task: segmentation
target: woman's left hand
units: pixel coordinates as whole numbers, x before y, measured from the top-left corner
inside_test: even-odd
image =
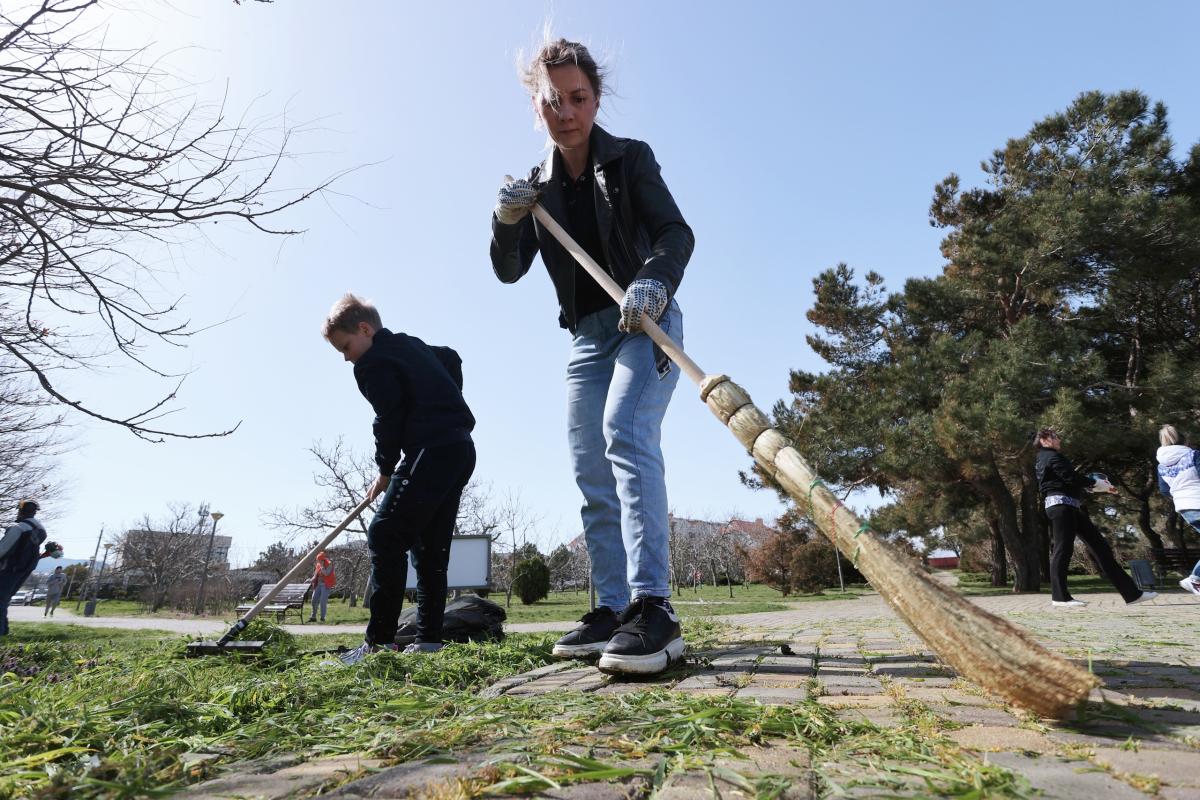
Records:
[[[669,295],[665,286],[659,281],[652,279],[640,279],[630,282],[620,306],[620,320],[617,327],[621,332],[634,333],[641,330],[641,321],[644,313],[656,322],[669,304]]]

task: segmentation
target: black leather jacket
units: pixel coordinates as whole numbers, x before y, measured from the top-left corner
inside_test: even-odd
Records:
[[[601,241],[613,279],[624,289],[635,279],[651,278],[663,283],[674,296],[694,247],[694,237],[663,180],[651,148],[643,141],[615,137],[595,125],[590,136],[590,158],[595,175],[596,211]],[[493,214],[490,254],[496,276],[505,283],[514,283],[526,273],[539,250],[556,290],[560,308],[560,326],[575,331],[575,259],[530,215],[513,225],[501,224]],[[554,174],[555,162],[552,152],[545,161],[532,169],[527,178],[541,193],[541,203],[556,221],[565,222],[562,176]]]
[[[1043,497],[1058,494],[1065,495],[1077,500],[1082,499],[1083,491],[1097,483],[1095,479],[1076,471],[1068,459],[1059,452],[1051,448],[1044,448],[1039,445],[1037,449],[1035,470]]]

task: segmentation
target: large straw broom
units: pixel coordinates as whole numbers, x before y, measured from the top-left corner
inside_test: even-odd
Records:
[[[700,388],[700,397],[721,422],[728,427],[758,463],[796,500],[837,548],[854,563],[886,601],[944,662],[978,685],[1040,715],[1058,718],[1083,701],[1098,682],[1091,674],[1037,644],[1026,632],[998,616],[988,613],[932,578],[914,561],[883,540],[828,490],[787,438],[772,427],[767,417],[754,405],[745,390],[724,375],[708,375],[651,320],[643,314],[642,329]],[[538,203],[532,210],[536,218],[615,300],[620,303],[625,293]]]

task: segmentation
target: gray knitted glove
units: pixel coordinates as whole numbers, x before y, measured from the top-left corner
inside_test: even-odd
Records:
[[[641,279],[630,282],[620,306],[621,317],[618,326],[620,332],[635,333],[641,330],[642,315],[646,314],[656,322],[669,304],[669,295],[665,286],[659,281],[652,279]]]
[[[494,213],[500,223],[510,225],[515,224],[524,218],[530,211],[538,199],[538,192],[528,180],[521,178],[505,183],[498,191],[497,203]]]

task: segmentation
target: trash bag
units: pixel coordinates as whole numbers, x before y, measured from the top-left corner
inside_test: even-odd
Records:
[[[489,641],[503,639],[503,624],[506,617],[505,609],[496,603],[474,595],[466,594],[449,602],[446,606],[443,629],[443,640],[447,642]],[[416,617],[418,608],[413,604],[401,614],[395,639],[396,645],[405,646],[415,641],[417,636]]]

